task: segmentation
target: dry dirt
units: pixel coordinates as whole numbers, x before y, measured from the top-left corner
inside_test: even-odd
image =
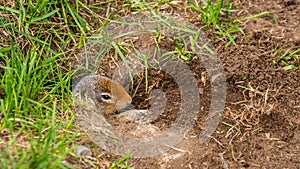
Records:
[[[198,143],[198,136],[209,109],[210,98],[209,85],[204,85],[201,72],[205,71],[199,59],[193,60],[187,64],[196,75],[201,95],[201,111],[196,124],[186,137],[176,148],[185,151],[180,151],[173,149],[163,155],[155,157],[129,160],[129,165],[138,168],[224,168],[284,168],[295,169],[300,168],[300,69],[287,71],[283,69],[284,64],[279,61],[279,55],[272,55],[280,46],[292,47],[297,50],[300,46],[300,0],[280,0],[268,1],[262,0],[258,2],[241,1],[234,6],[239,12],[234,14],[234,18],[240,18],[266,11],[272,12],[277,19],[277,24],[270,15],[242,22],[240,26],[247,36],[246,40],[241,36],[237,39],[236,44],[225,48],[225,42],[212,40],[213,44],[221,59],[226,74],[227,84],[227,99],[225,111],[222,119],[210,140],[202,144]],[[178,93],[174,92],[174,86],[171,78],[162,76],[152,70],[149,79],[149,86],[158,82],[156,88],[161,89],[167,93],[168,102],[174,103],[178,102]],[[93,145],[93,160],[105,169],[112,161],[117,161],[120,157],[107,153],[95,145],[89,140],[81,140],[79,144],[86,144]],[[140,81],[138,88],[133,99],[133,104],[138,108],[147,108],[148,104],[144,81]],[[163,115],[156,124],[161,127],[165,124],[171,124],[174,120],[178,107],[174,106],[166,106],[167,115]],[[72,159],[68,160],[80,168],[89,168],[88,164],[85,160],[81,161]],[[176,7],[166,10],[175,14],[186,14],[184,16],[195,14],[191,12],[186,12]],[[191,21],[197,26],[202,25],[196,17],[192,17]],[[299,67],[299,58],[287,62]],[[206,31],[207,37],[213,37],[211,31]],[[253,89],[252,91],[246,90],[240,86]],[[135,77],[137,82],[144,77]],[[103,71],[109,69],[104,67]]]

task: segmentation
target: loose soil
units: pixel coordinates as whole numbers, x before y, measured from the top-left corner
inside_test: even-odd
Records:
[[[162,155],[154,157],[129,160],[129,165],[138,168],[225,168],[283,168],[296,169],[300,167],[300,69],[287,71],[283,69],[284,65],[279,58],[280,54],[276,55],[272,54],[281,46],[292,47],[297,50],[300,46],[300,0],[282,0],[266,1],[262,0],[258,2],[238,1],[234,7],[240,12],[234,14],[234,18],[241,18],[267,11],[272,12],[277,20],[277,24],[270,15],[246,21],[240,25],[247,36],[246,40],[241,36],[236,40],[236,44],[225,48],[225,42],[212,40],[214,46],[221,59],[226,74],[227,84],[227,99],[225,111],[222,119],[212,137],[205,143],[199,144],[198,139],[200,131],[209,109],[210,93],[209,79],[205,78],[205,70],[200,59],[194,59],[187,64],[194,73],[198,83],[201,100],[200,114],[194,128],[189,132],[184,140],[173,149]],[[167,93],[168,105],[163,115],[153,124],[162,129],[173,123],[180,103],[178,92],[174,88],[171,77],[157,71],[149,71],[149,86],[154,86],[153,89],[160,89]],[[133,97],[133,104],[139,109],[149,108],[148,94],[145,90],[145,78],[141,75],[135,76],[135,80],[139,86],[132,86],[130,93],[136,93]],[[94,161],[104,168],[117,161],[120,157],[107,153],[88,140],[81,140],[79,144],[85,144],[94,147],[93,152]],[[191,11],[187,12],[175,7],[166,9],[166,11],[189,18],[197,26],[202,26],[195,12]],[[67,160],[80,168],[89,168],[88,164],[83,157],[82,162],[74,159]],[[109,66],[99,68],[99,73],[110,77],[112,72]],[[293,64],[299,68],[300,61],[298,57],[296,60],[288,60],[287,63]],[[206,31],[207,37],[213,37],[212,31]],[[166,48],[174,48],[166,44]],[[127,125],[126,130],[130,130]]]

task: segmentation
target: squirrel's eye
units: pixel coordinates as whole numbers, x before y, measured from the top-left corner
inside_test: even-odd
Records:
[[[101,94],[101,98],[105,100],[108,100],[112,98],[107,94]]]

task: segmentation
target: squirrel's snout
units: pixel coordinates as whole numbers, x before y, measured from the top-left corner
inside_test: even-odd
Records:
[[[126,108],[127,107],[131,104],[132,100],[132,99],[129,95],[129,97],[125,99],[119,100],[116,102],[116,107],[118,111],[119,111]]]
[[[135,106],[130,103],[132,102],[129,103],[124,107],[120,109],[117,109],[117,114],[120,114],[129,110],[131,110],[135,108]]]

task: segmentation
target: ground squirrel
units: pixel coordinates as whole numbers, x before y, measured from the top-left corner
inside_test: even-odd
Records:
[[[154,90],[150,95],[151,99],[150,100],[150,104],[152,105],[149,110],[140,110],[134,109],[134,105],[131,105],[132,99],[123,86],[116,82],[106,77],[99,75],[88,75],[81,79],[79,83],[74,87],[73,93],[80,99],[77,103],[79,107],[77,110],[79,114],[83,111],[89,111],[93,110],[103,115],[118,113],[123,117],[129,120],[139,123],[148,123],[153,121],[158,118],[160,114],[164,111],[166,103],[166,99],[164,94],[158,90]]]
[[[135,106],[131,105],[132,99],[123,86],[116,82],[106,77],[98,75],[88,75],[84,77],[74,86],[73,93],[75,97],[75,105],[77,114],[78,114],[80,126],[84,128],[88,131],[93,140],[101,146],[106,145],[103,142],[101,135],[105,135],[105,138],[109,138],[118,140],[122,137],[114,132],[103,116],[104,115],[119,113],[118,116],[139,123],[148,123],[152,121],[157,118],[160,114],[155,114],[150,112],[160,113],[160,111],[139,110],[132,108]],[[79,155],[92,155],[91,151],[88,147],[82,146],[75,146],[74,152]],[[149,130],[149,124],[146,129]],[[159,106],[155,106],[156,108],[160,108]],[[94,133],[99,133],[95,135]]]
[[[94,83],[95,85],[95,94],[97,101],[99,109],[102,111],[107,114],[119,112],[123,110],[125,108],[129,106],[132,101],[131,97],[123,87],[118,83],[108,78],[102,76],[98,76],[98,77]]]

